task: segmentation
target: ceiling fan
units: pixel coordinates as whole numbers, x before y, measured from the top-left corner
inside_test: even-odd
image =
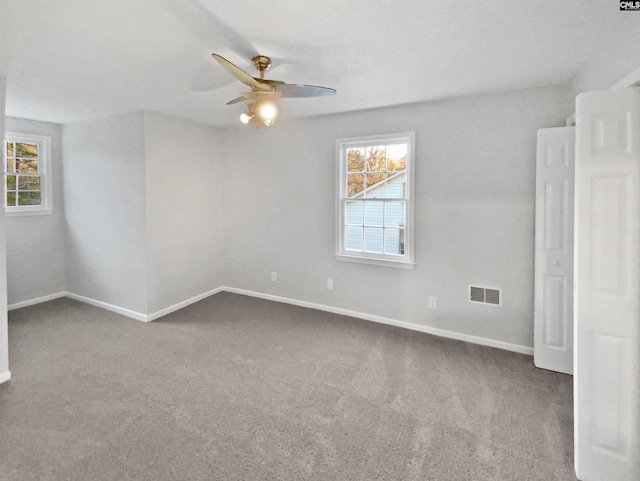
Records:
[[[241,114],[240,119],[243,124],[254,123],[259,126],[269,127],[274,125],[278,118],[279,113],[276,101],[280,98],[292,98],[315,97],[332,95],[336,93],[335,89],[325,87],[295,84],[289,84],[282,81],[265,79],[264,74],[271,66],[271,58],[259,55],[253,57],[252,62],[254,66],[260,73],[259,79],[247,73],[225,58],[213,52],[212,57],[230,73],[243,83],[251,88],[251,92],[242,92],[241,96],[226,103],[229,105],[246,101],[248,105],[248,111]]]

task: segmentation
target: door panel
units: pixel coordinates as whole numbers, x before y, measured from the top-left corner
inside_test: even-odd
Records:
[[[572,126],[563,128],[543,129],[538,131],[536,178],[536,235],[535,258],[534,345],[534,362],[537,367],[569,374],[573,374],[573,259],[574,168],[575,162],[575,130]]]
[[[577,98],[576,203],[575,365],[574,390],[575,460],[577,476],[584,481],[640,481],[640,253],[640,89],[622,89],[582,94]]]

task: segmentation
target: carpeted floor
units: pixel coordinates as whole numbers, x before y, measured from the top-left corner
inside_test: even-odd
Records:
[[[303,308],[223,292],[148,325],[65,298],[11,312],[9,330],[12,380],[0,386],[0,480],[47,480],[311,480],[530,481],[574,480],[572,429],[572,378],[535,368],[530,357]]]

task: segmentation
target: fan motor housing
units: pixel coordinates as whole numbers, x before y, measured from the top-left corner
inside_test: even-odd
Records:
[[[253,56],[252,60],[254,67],[261,72],[268,71],[271,66],[271,59],[268,57],[259,55],[254,57]]]

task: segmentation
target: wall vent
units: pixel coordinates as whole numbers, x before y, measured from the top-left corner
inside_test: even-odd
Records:
[[[469,285],[469,301],[475,303],[480,303],[494,306],[501,307],[502,298],[502,294],[501,289],[481,286],[475,286]]]

